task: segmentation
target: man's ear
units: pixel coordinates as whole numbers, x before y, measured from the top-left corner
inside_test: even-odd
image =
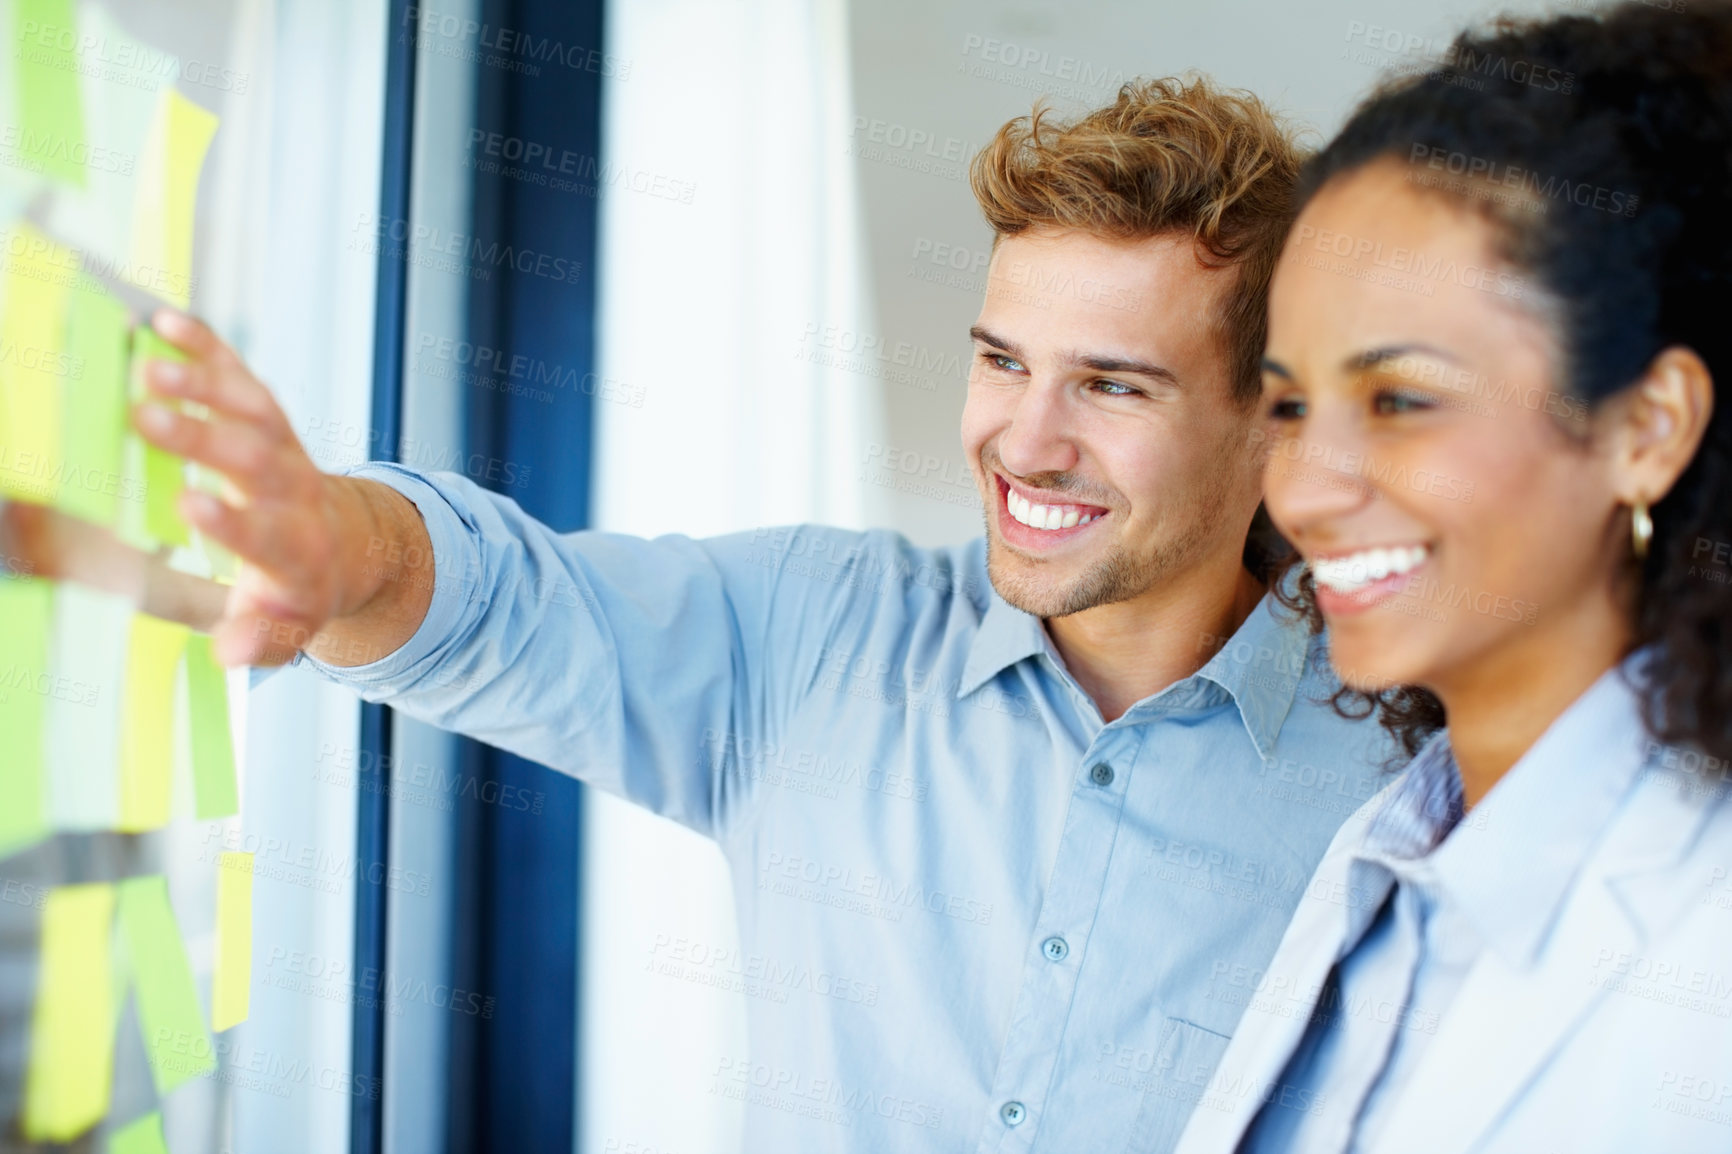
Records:
[[[1714,407],[1714,382],[1708,367],[1696,352],[1684,346],[1671,346],[1656,356],[1640,379],[1621,398],[1613,417],[1616,424],[1613,443],[1614,490],[1623,503],[1645,502],[1651,506],[1667,494],[1694,457],[1705,434]]]

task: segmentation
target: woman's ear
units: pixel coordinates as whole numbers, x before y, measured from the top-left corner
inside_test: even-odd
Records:
[[[1693,458],[1706,431],[1715,400],[1712,375],[1698,353],[1684,346],[1671,346],[1656,356],[1638,382],[1625,392],[1612,416],[1615,423],[1612,456],[1614,491],[1625,504],[1643,502],[1652,505],[1666,495]]]

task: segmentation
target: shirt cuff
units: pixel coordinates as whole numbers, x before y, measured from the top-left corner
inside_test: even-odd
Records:
[[[358,666],[334,666],[300,653],[294,663],[306,665],[328,679],[360,689],[410,684],[435,666],[434,655],[465,623],[465,616],[478,611],[477,586],[481,570],[481,554],[460,500],[430,478],[395,463],[369,462],[345,470],[345,475],[376,481],[391,487],[417,506],[432,547],[432,597],[425,616],[413,636],[398,649],[376,661]]]

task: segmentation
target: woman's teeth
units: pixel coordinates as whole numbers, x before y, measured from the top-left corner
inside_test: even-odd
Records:
[[[1423,563],[1430,555],[1431,549],[1423,544],[1404,547],[1370,549],[1344,556],[1314,560],[1309,565],[1316,581],[1334,592],[1346,594],[1356,592],[1390,576],[1405,574]]]
[[[1085,524],[1105,514],[1083,514],[1078,508],[1056,505],[1033,504],[1012,489],[1007,491],[1006,499],[1008,511],[1015,520],[1032,528],[1044,530],[1066,529]]]

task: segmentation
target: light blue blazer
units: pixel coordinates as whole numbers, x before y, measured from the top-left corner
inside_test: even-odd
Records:
[[[1688,1154],[1732,1151],[1732,806],[1727,766],[1653,742],[1640,725],[1634,694],[1627,691],[1595,711],[1571,745],[1580,755],[1634,760],[1635,783],[1575,873],[1552,925],[1527,965],[1513,966],[1489,948],[1477,955],[1408,1082],[1399,1087],[1377,1149],[1395,1154]],[[1229,1154],[1237,1148],[1265,1100],[1282,1093],[1285,1068],[1305,1032],[1309,1012],[1356,919],[1349,902],[1349,861],[1368,823],[1350,818],[1320,864],[1260,988],[1289,995],[1259,998],[1248,1007],[1178,1146],[1178,1154]]]

